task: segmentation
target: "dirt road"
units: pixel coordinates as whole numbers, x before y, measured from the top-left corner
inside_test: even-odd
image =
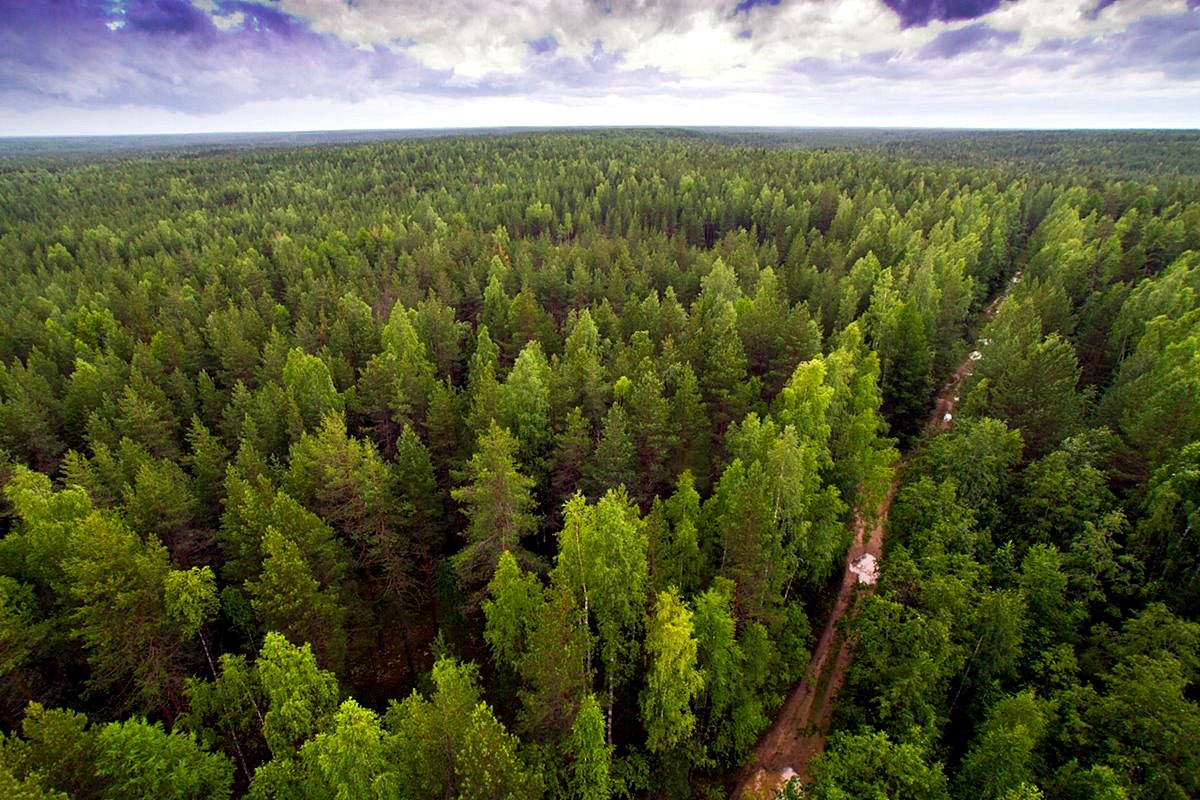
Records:
[[[823,750],[834,698],[844,682],[850,659],[852,642],[844,637],[839,624],[855,603],[860,586],[869,587],[877,580],[877,563],[882,551],[883,526],[897,486],[894,481],[879,509],[878,522],[867,535],[866,524],[861,514],[856,517],[853,543],[848,552],[842,582],[828,621],[814,650],[805,676],[789,695],[775,722],[758,743],[751,766],[743,770],[733,797],[754,800],[771,798],[786,781],[797,775],[804,781],[808,778],[807,768],[812,757]]]
[[[844,684],[854,642],[846,637],[842,621],[853,612],[860,594],[870,591],[877,579],[877,566],[882,554],[883,531],[897,486],[895,478],[875,517],[877,521],[868,535],[865,529],[867,524],[861,512],[856,515],[853,542],[847,554],[843,578],[832,610],[815,648],[804,676],[788,696],[774,723],[760,739],[750,764],[741,771],[732,797],[742,800],[766,800],[773,797],[786,782],[795,776],[807,782],[811,758],[823,751],[837,693]],[[939,393],[929,425],[932,429],[951,426],[961,386],[981,356],[978,351],[971,351]],[[984,319],[991,319],[1007,295],[1006,290],[984,310]],[[1019,281],[1019,272],[1006,289]]]

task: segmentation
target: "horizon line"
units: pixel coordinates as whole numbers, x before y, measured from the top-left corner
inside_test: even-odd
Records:
[[[205,129],[165,132],[50,133],[20,134],[0,132],[0,140],[74,140],[97,139],[174,138],[206,136],[296,136],[329,134],[448,133],[470,132],[481,133],[584,131],[659,131],[677,130],[692,131],[830,131],[1007,133],[1063,133],[1086,132],[1152,133],[1157,132],[1200,133],[1200,127],[1061,126],[953,126],[911,124],[899,125],[859,125],[819,124],[791,125],[768,124],[756,125],[700,125],[660,123],[603,125],[485,125],[386,127],[224,129]]]

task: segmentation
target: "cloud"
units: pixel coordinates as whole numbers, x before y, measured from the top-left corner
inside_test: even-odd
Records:
[[[135,105],[158,106],[195,113],[220,110],[255,100],[316,95],[364,98],[383,88],[402,89],[436,84],[446,77],[403,53],[382,47],[360,48],[332,37],[314,33],[303,21],[272,8],[243,3],[225,3],[219,16],[211,15],[182,0],[140,0],[124,3],[118,18],[91,4],[52,0],[44,6],[7,2],[0,12],[0,103],[32,107],[62,102],[84,106]],[[109,22],[125,23],[114,29]]]
[[[1200,13],[1193,12],[1188,14],[1156,16],[1140,19],[1126,29],[1117,33],[1081,39],[1066,39],[1048,40],[1040,44],[1032,55],[1053,57],[1100,75],[1111,76],[1134,73],[1159,74],[1168,80],[1189,81],[1200,80]]]
[[[885,0],[886,4],[899,16],[904,27],[928,25],[932,20],[945,22],[977,19],[997,9],[1001,5],[1001,0]]]
[[[346,121],[360,117],[346,108],[371,109],[385,126],[417,106],[438,109],[445,119],[460,119],[450,107],[514,108],[518,98],[540,108],[561,107],[566,119],[582,119],[589,108],[642,108],[647,120],[670,107],[682,118],[704,117],[716,122],[846,119],[859,108],[880,124],[955,102],[967,114],[987,111],[999,96],[1052,112],[1067,97],[1107,97],[1109,107],[1141,108],[1149,97],[1158,113],[1200,126],[1200,0],[515,0],[503,6],[489,0],[109,0],[0,0],[0,133],[27,125],[30,112],[94,111],[96,120],[115,108],[133,109],[132,127],[152,110],[207,119],[289,104],[315,126],[335,107]],[[761,119],[721,110],[737,107],[771,115]]]
[[[734,8],[734,13],[747,13],[753,8],[761,6],[778,6],[781,0],[741,0]]]
[[[553,54],[558,48],[558,42],[553,35],[548,35],[535,39],[526,41],[532,54],[537,55]]]
[[[993,50],[1018,41],[1020,37],[1015,31],[998,31],[983,23],[977,23],[966,27],[946,30],[918,51],[918,57],[924,59],[951,59],[964,54],[986,50]]]

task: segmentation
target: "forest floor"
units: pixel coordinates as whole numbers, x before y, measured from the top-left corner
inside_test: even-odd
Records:
[[[868,520],[860,511],[855,517],[853,541],[847,553],[844,572],[837,596],[803,677],[792,690],[771,727],[760,738],[751,761],[740,772],[732,797],[736,800],[769,800],[793,777],[808,782],[811,759],[824,750],[837,693],[844,685],[854,643],[847,635],[849,626],[842,624],[848,613],[852,620],[859,596],[877,582],[877,566],[882,554],[884,530],[899,478],[895,477],[873,520],[874,526],[867,532]],[[971,373],[980,353],[972,351],[964,359],[938,394],[929,423],[931,429],[950,427],[963,382]],[[1011,288],[1019,279],[1019,273],[983,312],[984,320],[991,320]]]

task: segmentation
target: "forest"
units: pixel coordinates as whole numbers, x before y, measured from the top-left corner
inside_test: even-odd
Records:
[[[844,624],[856,645],[824,753],[781,795],[826,800],[1183,800],[1200,794],[1200,134],[958,134],[848,137],[836,144],[781,132],[600,130],[80,152],[76,144],[3,149],[0,171],[0,796],[15,798],[491,799],[726,798],[791,687],[802,678],[840,580],[856,517],[872,518],[895,482],[879,581]],[[972,350],[978,356],[948,427],[928,427],[937,391]]]

